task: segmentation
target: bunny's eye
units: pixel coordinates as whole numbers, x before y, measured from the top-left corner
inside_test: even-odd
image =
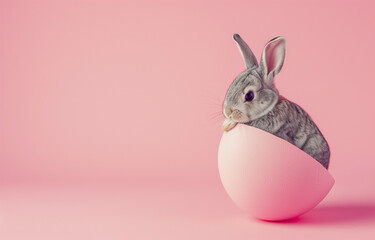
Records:
[[[254,98],[254,93],[251,91],[249,91],[245,96],[245,101],[247,102],[248,101],[252,101]]]

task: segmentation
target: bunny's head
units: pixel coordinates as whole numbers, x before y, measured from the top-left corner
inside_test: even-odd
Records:
[[[257,119],[265,115],[271,111],[277,103],[280,95],[274,85],[274,77],[281,71],[285,56],[285,39],[281,37],[274,38],[267,43],[261,55],[260,64],[258,64],[257,60],[248,46],[238,34],[234,34],[233,37],[242,55],[246,66],[246,70],[237,76],[227,91],[225,99],[223,103],[223,113],[226,118],[222,126],[223,130],[227,131],[234,127],[237,123],[247,123]]]

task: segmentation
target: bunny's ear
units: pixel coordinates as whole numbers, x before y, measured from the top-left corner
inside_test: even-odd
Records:
[[[244,40],[238,34],[234,34],[233,37],[233,38],[237,44],[238,47],[240,51],[244,61],[247,69],[251,68],[255,66],[258,67],[258,63],[257,60],[252,52]]]
[[[271,85],[275,76],[275,75],[279,73],[283,65],[285,57],[285,39],[282,37],[276,37],[268,42],[263,51],[262,54],[260,62],[260,66],[263,73],[264,78],[263,78],[265,82]]]

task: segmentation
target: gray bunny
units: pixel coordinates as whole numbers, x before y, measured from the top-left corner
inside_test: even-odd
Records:
[[[330,156],[330,152],[328,144],[320,131],[308,114],[299,106],[283,97],[279,93],[274,84],[275,75],[279,73],[283,65],[285,54],[285,39],[282,37],[277,37],[269,41],[263,50],[259,65],[254,55],[248,46],[238,34],[234,34],[233,37],[242,55],[246,66],[246,70],[237,76],[227,91],[225,99],[223,103],[223,113],[226,118],[222,126],[223,130],[228,131],[238,123],[249,125],[266,131],[288,141],[304,151],[319,162],[328,169]]]

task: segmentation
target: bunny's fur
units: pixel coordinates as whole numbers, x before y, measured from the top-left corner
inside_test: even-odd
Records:
[[[330,156],[330,152],[328,144],[319,129],[309,116],[301,107],[279,95],[273,81],[275,76],[281,69],[284,61],[285,53],[285,39],[280,37],[272,39],[266,46],[263,51],[259,66],[257,61],[250,49],[237,33],[233,37],[237,44],[244,59],[245,63],[247,69],[237,76],[229,88],[226,95],[223,105],[223,112],[226,118],[223,124],[223,129],[228,131],[238,123],[249,125],[266,131],[288,141],[304,151],[319,162],[326,168],[328,168]],[[249,101],[244,100],[244,96],[250,91],[254,92],[254,96],[253,100]]]

